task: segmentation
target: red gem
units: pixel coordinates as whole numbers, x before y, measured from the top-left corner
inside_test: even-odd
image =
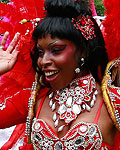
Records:
[[[65,114],[63,114],[62,113],[61,118],[64,118],[65,116]]]
[[[68,114],[65,116],[70,117],[70,113],[66,113]]]
[[[86,23],[84,20],[81,20],[80,23],[83,27]]]
[[[59,97],[57,94],[56,98],[58,99]]]
[[[88,97],[86,97],[85,100],[88,101],[91,99]]]
[[[76,117],[75,114],[72,114],[72,118],[75,118]]]

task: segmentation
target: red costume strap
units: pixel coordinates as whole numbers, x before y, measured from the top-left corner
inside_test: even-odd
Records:
[[[41,109],[44,101],[48,92],[48,89],[45,89],[44,92],[41,96],[43,98],[41,100],[36,114],[36,118],[38,118]],[[44,95],[43,94],[44,94]],[[42,96],[43,96],[43,97]]]
[[[94,123],[97,124],[98,124],[98,122],[101,110],[103,103],[103,99],[102,99],[98,110],[96,116]]]

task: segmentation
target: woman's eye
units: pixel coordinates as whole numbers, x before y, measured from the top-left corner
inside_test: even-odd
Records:
[[[41,58],[44,54],[44,51],[42,50],[38,50],[39,55]]]
[[[61,45],[63,46],[55,46],[51,48],[52,52],[53,53],[57,53],[55,54],[59,53],[65,49],[66,45]]]

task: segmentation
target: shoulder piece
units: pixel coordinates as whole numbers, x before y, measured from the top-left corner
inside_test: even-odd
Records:
[[[115,125],[120,132],[120,87],[116,86],[115,85],[113,80],[112,82],[112,76],[115,72],[117,68],[118,70],[120,66],[120,58],[115,60],[114,60],[109,63],[108,63],[105,73],[105,75],[102,82],[102,87],[103,97],[105,102],[107,106],[108,112],[109,112],[111,117],[114,122]]]

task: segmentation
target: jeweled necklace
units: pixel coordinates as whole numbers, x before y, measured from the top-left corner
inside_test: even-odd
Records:
[[[68,88],[66,88],[59,90],[54,91],[56,92],[52,92],[49,94],[49,98],[50,100],[49,105],[53,112],[56,108],[56,103],[58,103],[59,107],[57,112],[55,112],[53,116],[54,126],[57,127],[59,123],[59,120],[64,120],[65,124],[61,126],[58,128],[58,132],[59,132],[63,130],[64,126],[68,125],[71,121],[75,120],[80,113],[86,110],[89,111],[91,110],[91,107],[93,107],[96,100],[96,96],[98,92],[97,92],[95,80],[91,74],[88,75],[83,77],[78,78],[74,80],[70,83]],[[89,102],[89,106],[88,104]]]

